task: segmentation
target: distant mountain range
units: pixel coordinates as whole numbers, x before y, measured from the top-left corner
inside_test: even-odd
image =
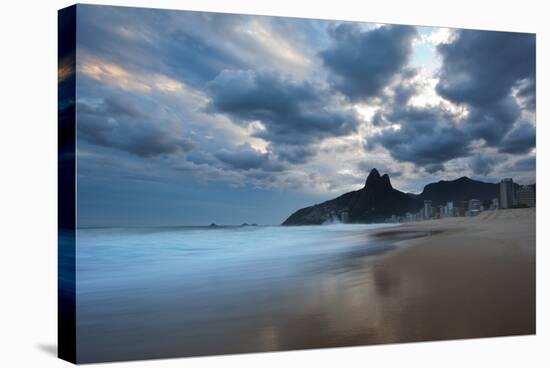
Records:
[[[442,180],[436,183],[431,183],[425,186],[422,192],[418,195],[410,194],[414,197],[422,201],[426,200],[430,200],[433,206],[442,205],[450,201],[454,202],[458,202],[475,198],[483,201],[486,200],[491,200],[498,197],[499,193],[499,184],[489,183],[474,180],[464,176],[460,178],[452,181]]]
[[[393,188],[388,174],[380,175],[377,169],[373,169],[368,176],[364,187],[358,190],[346,193],[334,199],[298,210],[286,219],[282,225],[309,225],[322,224],[333,219],[344,220],[350,223],[365,223],[382,221],[394,215],[401,216],[408,212],[414,213],[421,209],[425,200],[431,200],[433,206],[442,205],[450,201],[459,202],[475,198],[483,201],[497,198],[499,193],[499,184],[487,183],[464,177],[451,181],[441,181],[426,185],[420,194],[405,193]]]

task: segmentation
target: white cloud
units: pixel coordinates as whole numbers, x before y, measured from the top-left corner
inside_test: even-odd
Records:
[[[448,43],[452,42],[453,32],[450,28],[433,28],[432,32],[428,34],[422,34],[418,42],[423,43],[431,44],[433,45],[437,45],[441,43]]]

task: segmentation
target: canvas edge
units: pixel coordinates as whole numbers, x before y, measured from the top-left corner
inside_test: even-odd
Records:
[[[76,5],[58,10],[58,316],[58,358],[77,364],[76,345]]]

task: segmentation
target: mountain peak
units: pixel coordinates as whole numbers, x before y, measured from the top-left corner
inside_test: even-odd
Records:
[[[401,216],[408,212],[415,213],[423,206],[421,201],[392,187],[388,173],[381,176],[377,169],[373,168],[366,179],[365,188],[346,193],[336,198],[311,206],[300,209],[293,213],[284,221],[282,225],[308,225],[321,224],[338,219],[343,222],[356,223],[382,222],[393,216]]]
[[[381,178],[381,180],[384,186],[392,188],[389,176],[388,174],[384,174]]]
[[[380,174],[376,168],[373,168],[368,176],[366,180],[365,186],[368,190],[370,188],[375,190],[379,188],[388,189],[388,188],[392,188],[388,174],[384,174],[383,176],[380,176]]]
[[[373,168],[366,179],[365,186],[368,186],[370,182],[371,185],[376,182],[380,181],[380,175],[377,169],[375,168]]]

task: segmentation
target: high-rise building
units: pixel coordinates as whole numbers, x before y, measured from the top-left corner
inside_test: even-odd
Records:
[[[447,216],[447,211],[446,206],[438,206],[438,210],[439,208],[438,214],[439,218],[443,218]]]
[[[446,216],[449,217],[453,217],[454,215],[454,207],[453,202],[447,202],[446,207]]]
[[[469,201],[468,209],[470,213],[470,214],[474,214],[478,213],[483,210],[483,208],[482,201],[478,199],[472,199],[470,200]]]
[[[530,207],[535,207],[536,205],[535,190],[534,186],[530,185],[523,185],[518,189],[517,194],[517,201],[519,205],[524,205]]]
[[[515,204],[515,188],[513,180],[510,178],[506,178],[501,181],[499,185],[500,195],[499,201],[500,207],[504,209],[513,207]]]
[[[432,208],[431,201],[429,200],[425,200],[424,202],[423,215],[424,219],[430,219],[432,216]]]
[[[457,203],[458,206],[455,206],[455,208],[458,208],[458,216],[466,216],[467,210],[468,212],[469,202],[466,200],[464,200]]]

